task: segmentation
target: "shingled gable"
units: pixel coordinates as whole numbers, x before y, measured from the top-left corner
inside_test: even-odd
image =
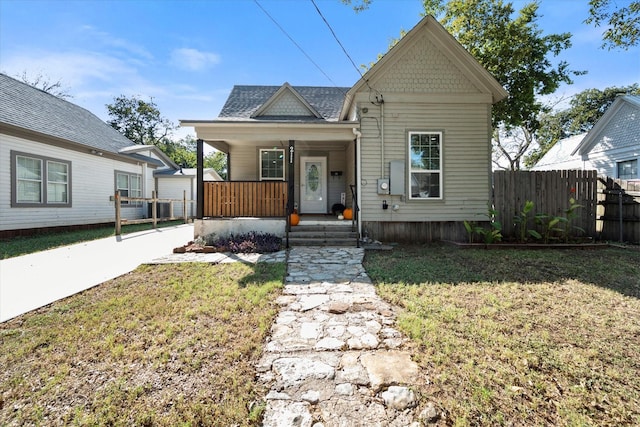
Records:
[[[298,117],[309,117],[322,118],[321,114],[303,98],[289,83],[285,82],[269,99],[252,114],[251,118],[266,117],[279,117],[283,116]]]
[[[637,119],[640,112],[640,96],[636,95],[624,95],[617,98],[593,127],[582,141],[574,150],[571,154],[573,155],[577,154],[585,156],[599,144],[604,144],[614,142],[616,146],[612,147],[603,146],[602,151],[625,147],[640,146],[640,120]],[[604,134],[608,130],[612,134]]]
[[[494,104],[507,97],[508,93],[500,84],[452,35],[448,33],[436,19],[428,14],[377,62],[365,74],[347,93],[341,112],[341,120],[355,117],[355,94],[367,89],[384,93],[394,92],[398,93],[404,91],[402,87],[389,87],[391,82],[402,80],[402,76],[387,77],[394,67],[405,61],[410,67],[423,67],[419,70],[421,75],[431,75],[425,67],[431,67],[433,76],[410,81],[411,89],[419,88],[422,93],[433,93],[433,101],[450,99],[456,95],[449,92],[444,94],[437,89],[445,87],[458,87],[467,102],[473,98],[469,96],[469,92],[476,92],[477,102],[490,102]],[[430,62],[423,64],[414,61],[414,57],[423,56],[417,53],[425,50],[429,51]],[[445,98],[439,99],[438,94],[442,94]],[[458,70],[452,74],[451,69]]]

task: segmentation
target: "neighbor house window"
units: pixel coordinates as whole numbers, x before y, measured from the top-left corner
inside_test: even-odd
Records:
[[[442,133],[438,132],[409,132],[409,167],[410,199],[437,199],[441,198],[442,190]]]
[[[70,187],[71,163],[67,161],[11,151],[12,171],[12,206],[19,207],[71,207]]]
[[[638,178],[638,159],[633,159],[635,160],[630,160],[617,163],[618,178],[623,180],[634,179]]]
[[[260,149],[260,180],[285,180],[284,168],[285,149]]]
[[[116,172],[116,191],[119,191],[121,197],[142,198],[142,180],[141,175],[123,172]],[[134,201],[122,200],[120,205],[140,206],[142,202],[140,201]]]

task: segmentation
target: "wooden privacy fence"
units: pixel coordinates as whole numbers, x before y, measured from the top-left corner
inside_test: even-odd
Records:
[[[502,222],[503,236],[511,236],[515,235],[514,217],[522,211],[526,201],[532,201],[534,205],[533,211],[529,214],[531,218],[537,214],[553,216],[566,216],[565,212],[570,206],[569,198],[574,198],[581,207],[575,211],[576,217],[572,221],[571,226],[583,228],[585,236],[596,237],[597,181],[597,171],[566,170],[556,171],[497,171],[493,173],[494,206],[498,220]],[[528,228],[537,229],[533,219]]]
[[[286,217],[287,181],[262,181],[258,182],[252,181],[213,181],[204,183],[203,217]]]
[[[183,192],[183,199],[162,199],[156,198],[156,192],[152,191],[152,198],[142,198],[121,196],[119,190],[114,194],[115,216],[115,235],[121,235],[121,225],[126,224],[151,223],[155,229],[159,219],[171,221],[172,220],[183,219],[186,224],[189,218],[187,211],[188,204],[197,202],[194,200],[187,200],[186,195],[186,191]],[[151,208],[150,218],[134,219],[122,219],[122,202],[135,203],[146,202],[150,204]],[[158,203],[168,203],[168,215],[158,215]],[[174,203],[181,203],[182,207],[182,215],[178,217],[174,217]]]
[[[613,240],[623,242],[640,243],[640,181],[626,181],[613,179],[608,177],[598,179],[598,208],[597,212],[598,216],[596,225],[597,231],[601,239],[606,240]]]

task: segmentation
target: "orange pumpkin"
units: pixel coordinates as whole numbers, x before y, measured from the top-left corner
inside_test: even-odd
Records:
[[[353,212],[351,208],[346,208],[343,212],[344,219],[351,220],[353,217]]]
[[[300,218],[297,212],[292,212],[294,213],[290,214],[290,225],[295,226],[299,224],[300,220]]]

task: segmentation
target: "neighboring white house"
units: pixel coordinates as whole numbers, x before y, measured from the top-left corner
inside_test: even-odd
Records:
[[[571,154],[579,154],[584,161],[589,161],[594,168],[598,170],[601,175],[627,180],[640,179],[640,173],[638,167],[640,160],[640,95],[625,95],[617,98],[578,146]]]
[[[587,133],[576,135],[557,141],[537,163],[530,170],[536,171],[551,170],[582,170],[593,169],[590,163],[582,160],[581,156],[577,155],[572,155],[572,153],[582,141],[586,137]]]
[[[162,178],[156,180],[154,172],[179,170],[178,166],[156,147],[135,145],[116,130],[85,109],[0,73],[0,236],[9,236],[54,227],[81,226],[114,222],[115,214],[113,196],[117,190],[131,197],[150,197]],[[122,218],[135,219],[147,217],[147,203],[123,203]],[[191,191],[191,186],[185,185],[186,190]]]
[[[559,141],[542,158],[531,170],[573,169],[596,169],[600,175],[626,180],[640,179],[640,172],[638,168],[640,161],[640,95],[624,95],[617,98],[588,133],[575,136]]]

